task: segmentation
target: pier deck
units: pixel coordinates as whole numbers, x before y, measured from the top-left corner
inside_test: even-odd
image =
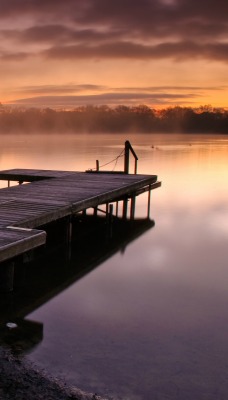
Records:
[[[67,171],[31,170],[23,169],[13,169],[11,170],[0,171],[0,180],[11,181],[16,181],[23,184],[0,189],[0,262],[5,261],[45,243],[46,235],[45,231],[36,231],[38,227],[77,213],[85,211],[89,208],[95,208],[102,204],[107,204],[121,200],[134,197],[143,192],[152,190],[161,185],[157,180],[157,175],[140,175],[100,173],[77,172]]]

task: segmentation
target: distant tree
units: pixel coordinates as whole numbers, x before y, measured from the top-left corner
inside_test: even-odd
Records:
[[[209,132],[228,133],[228,111],[222,108],[214,108],[209,105],[201,106],[196,109],[178,106],[165,108],[159,110],[153,109],[143,104],[135,106],[118,105],[114,108],[104,105],[98,106],[90,105],[82,106],[69,110],[56,110],[49,108],[40,109],[36,108],[24,108],[3,107],[0,102],[0,132],[14,132],[21,131],[30,133],[33,132],[60,132],[64,133],[70,131],[75,133],[84,131],[91,132],[125,132],[129,131],[142,132],[200,132],[205,133]]]

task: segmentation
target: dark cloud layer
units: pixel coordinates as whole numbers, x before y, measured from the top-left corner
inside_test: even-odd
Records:
[[[71,107],[91,104],[100,105],[107,104],[111,105],[124,104],[165,104],[176,105],[184,102],[185,104],[200,100],[207,92],[216,91],[222,91],[226,90],[227,86],[209,86],[205,88],[204,86],[156,86],[114,87],[90,84],[83,84],[65,83],[67,84],[22,86],[12,92],[12,97],[19,93],[22,98],[11,103],[28,107],[52,107],[67,106]]]
[[[66,96],[61,95],[55,96],[39,96],[28,98],[21,99],[11,103],[15,105],[19,105],[27,107],[71,107],[90,104],[97,105],[102,105],[107,104],[111,105],[126,104],[141,104],[145,103],[156,104],[177,104],[185,100],[190,101],[188,100],[192,98],[201,97],[199,95],[190,93],[186,94],[174,93],[153,93],[135,92],[131,93],[125,92],[118,93],[114,92],[98,94],[94,95],[82,95],[72,96],[74,95]]]
[[[16,28],[12,29],[14,23],[8,25],[12,28],[0,28],[0,36],[17,45],[22,46],[37,44],[44,46],[38,54],[47,58],[66,59],[110,58],[153,59],[167,58],[178,60],[186,60],[198,58],[227,62],[228,56],[228,0],[222,0],[169,0],[117,0],[113,2],[105,0],[47,0],[43,2],[39,0],[1,0],[0,21],[16,21]],[[1,55],[2,60],[10,58],[8,53],[4,51]],[[10,56],[14,56],[12,50]],[[15,53],[15,58],[19,57]]]
[[[67,94],[91,91],[100,91],[108,88],[105,88],[107,87],[101,85],[85,84],[78,84],[78,85],[72,83],[61,85],[46,85],[32,86],[18,87],[17,92],[29,95],[29,94],[36,95],[57,94],[61,95],[66,93]]]
[[[44,51],[43,53],[47,58],[60,59],[104,59],[102,58],[111,59],[139,59],[143,60],[167,58],[177,60],[182,60],[191,59],[196,57],[211,60],[228,61],[228,43],[206,44],[200,44],[192,42],[164,43],[152,46],[131,43],[129,42],[114,42],[97,46],[83,46],[79,45],[67,46],[56,46]]]
[[[77,94],[88,92],[88,96],[85,97],[89,99],[90,96],[96,92],[99,92],[100,96],[98,97],[106,96],[107,98],[109,92],[113,98],[113,96],[121,98],[122,95],[126,96],[126,92],[130,98],[136,94],[142,97],[146,95],[150,97],[158,94],[162,97],[166,96],[166,93],[177,93],[186,92],[189,94],[186,96],[193,96],[193,92],[195,97],[199,96],[201,92],[209,91],[213,91],[223,90],[227,88],[226,86],[211,86],[206,88],[201,86],[157,86],[135,87],[120,87],[122,88],[90,84],[82,84],[66,83],[68,84],[50,85],[43,85],[35,86],[37,85],[19,87],[13,92],[14,94],[19,93],[25,95],[64,95],[66,94],[72,96],[73,94]],[[173,97],[178,95],[175,94],[170,96]],[[101,94],[101,92],[105,93],[107,94]]]

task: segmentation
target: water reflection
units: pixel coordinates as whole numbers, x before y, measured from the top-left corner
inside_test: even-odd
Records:
[[[79,215],[74,217],[73,226],[73,241],[71,245],[71,255],[69,260],[69,248],[65,245],[62,233],[63,227],[59,224],[43,227],[48,232],[48,243],[46,249],[37,249],[34,261],[26,264],[18,259],[15,265],[15,280],[14,284],[15,290],[11,293],[0,293],[1,298],[0,309],[0,343],[11,347],[14,352],[22,354],[30,351],[43,340],[43,323],[26,319],[27,315],[33,312],[69,287],[118,252],[124,253],[129,244],[154,226],[154,221],[147,218],[131,220],[113,217],[111,232],[106,217],[90,215]]]
[[[109,394],[125,400],[161,400],[165,399],[180,400],[203,400],[228,399],[228,343],[227,339],[228,323],[227,305],[228,301],[227,283],[228,279],[227,260],[228,256],[227,237],[228,203],[228,141],[227,136],[209,135],[138,135],[114,135],[53,138],[32,142],[14,151],[11,145],[7,155],[3,153],[1,169],[18,167],[75,170],[84,170],[95,166],[95,159],[104,164],[121,152],[123,141],[129,138],[139,157],[139,173],[156,173],[162,181],[162,187],[152,193],[151,216],[156,219],[156,229],[150,229],[120,252],[105,260],[95,269],[33,312],[28,315],[28,319],[43,322],[43,341],[29,355],[29,359],[48,369],[53,374],[63,376],[69,383],[103,395]],[[136,218],[142,218],[145,214],[147,199],[143,194],[137,199]],[[47,268],[44,272],[44,283],[46,280]]]

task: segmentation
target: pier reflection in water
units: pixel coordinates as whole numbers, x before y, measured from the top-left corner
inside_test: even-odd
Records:
[[[150,229],[127,247],[124,253],[119,252],[102,263],[96,269],[26,316],[26,320],[43,322],[43,341],[25,357],[48,371],[55,376],[61,376],[69,383],[77,386],[84,390],[120,399],[139,400],[157,399],[188,400],[228,399],[227,365],[228,355],[228,316],[227,312],[228,296],[227,286],[228,276],[227,260],[228,256],[227,242],[228,232],[228,187],[227,183],[228,137],[218,135],[140,135],[128,135],[139,157],[139,173],[158,173],[164,185],[152,197],[151,217],[156,219],[156,229]],[[114,158],[121,150],[124,137],[111,135],[78,135],[23,137],[7,135],[2,141],[1,170],[17,167],[54,169],[83,170],[94,166],[94,158],[99,158],[102,163]],[[144,217],[147,197],[143,195],[137,199],[136,217]],[[43,275],[45,285],[49,268],[44,268]],[[61,263],[56,256],[56,265]],[[26,267],[29,274],[31,269]]]
[[[27,316],[59,294],[90,272],[116,253],[125,251],[126,247],[134,240],[154,226],[154,221],[148,218],[134,219],[126,219],[113,216],[112,224],[107,220],[107,216],[81,214],[74,217],[72,242],[70,248],[66,244],[61,223],[43,227],[48,233],[47,247],[43,249],[37,249],[32,261],[24,256],[18,259],[15,265],[15,272],[14,291],[9,293],[1,293],[0,312],[0,344],[8,346],[17,354],[22,354],[30,351],[43,340],[43,324],[38,321],[28,320]],[[62,220],[62,226],[66,222]]]

